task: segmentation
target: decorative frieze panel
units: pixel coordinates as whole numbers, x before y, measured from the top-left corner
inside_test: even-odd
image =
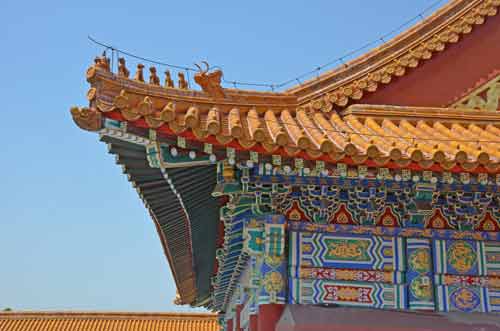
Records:
[[[397,309],[405,309],[406,293],[404,285],[398,284],[370,283],[359,283],[345,282],[317,279],[292,279],[289,299],[289,303],[294,304],[326,304],[363,307],[372,308]]]
[[[284,215],[290,220],[319,224],[333,224],[445,230],[500,232],[500,203],[497,184],[493,184],[494,176],[457,176],[446,173],[434,178],[430,171],[421,178],[431,177],[429,182],[422,181],[420,176],[414,175],[417,182],[403,180],[401,175],[395,175],[400,180],[363,179],[359,178],[305,177],[261,176],[253,178],[258,182],[251,181],[248,186],[250,192],[259,192],[260,196],[268,196],[271,201],[271,207],[276,213]],[[483,185],[479,183],[490,183],[493,185]],[[473,180],[478,182],[472,184]]]
[[[397,284],[402,283],[404,274],[400,271],[380,270],[370,270],[348,269],[314,267],[303,267],[293,268],[290,269],[290,276],[294,278],[309,279],[337,280],[344,281],[369,282],[376,282]]]
[[[461,275],[437,274],[433,276],[436,285],[447,285],[464,286],[468,286],[487,287],[491,289],[500,289],[500,276],[479,276]]]
[[[376,270],[404,270],[403,249],[403,243],[402,238],[394,237],[381,237],[375,236],[371,237],[351,235],[338,235],[319,233],[297,232],[290,232],[290,259],[292,267],[297,266],[329,268],[359,269]]]
[[[500,246],[497,242],[488,241],[403,237],[383,237],[373,233],[369,236],[343,232],[313,232],[317,225],[313,224],[296,228],[296,224],[308,224],[300,222],[289,222],[289,269],[290,285],[288,302],[302,304],[330,304],[391,309],[427,310],[432,311],[500,312],[500,280],[498,261]]]
[[[445,173],[437,175],[429,171],[417,175],[406,170],[399,178],[391,177],[393,170],[379,171],[376,179],[362,177],[283,176],[259,163],[258,168],[267,174],[255,177],[255,167],[242,167],[225,162],[219,171],[220,179],[216,192],[230,195],[230,200],[223,208],[229,217],[244,218],[242,233],[242,253],[249,257],[249,267],[253,276],[245,288],[239,289],[243,323],[248,323],[250,315],[257,312],[259,305],[284,303],[339,305],[392,309],[440,311],[470,311],[491,312],[500,310],[500,240],[498,183],[494,182],[495,176],[458,175]],[[349,167],[339,167],[341,176],[354,176]]]
[[[406,308],[407,294],[405,289],[403,272],[406,268],[404,254],[404,239],[395,237],[366,236],[358,235],[321,233],[289,231],[289,274],[290,278],[289,303],[308,304],[334,304],[365,307],[395,309],[401,309]]]
[[[360,226],[336,224],[330,224],[326,225],[320,224],[315,224],[304,222],[298,222],[288,221],[288,229],[292,231],[299,231],[316,232],[338,234],[338,233],[351,234],[370,236],[390,236],[411,237],[435,239],[451,239],[460,240],[464,239],[482,241],[500,241],[500,233],[496,232],[472,231],[463,231],[435,229],[402,228],[386,227]]]

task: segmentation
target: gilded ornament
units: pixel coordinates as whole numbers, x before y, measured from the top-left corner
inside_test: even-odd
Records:
[[[167,70],[163,73],[165,73],[165,77],[164,86],[168,88],[174,88],[174,82],[172,78],[169,70]]]
[[[110,59],[106,57],[106,51],[104,51],[102,55],[97,57],[94,59],[95,67],[106,71],[110,71]]]
[[[144,76],[143,71],[144,65],[139,63],[137,66],[136,72],[134,77],[134,81],[135,80],[139,82],[144,82]]]
[[[126,94],[126,91],[122,89],[119,94],[119,95],[114,98],[113,105],[120,109],[123,109],[128,107],[129,100]]]
[[[414,270],[420,273],[426,272],[430,271],[431,267],[431,258],[429,250],[422,248],[421,249],[417,249],[413,251],[410,255],[408,259],[410,267]]]
[[[86,77],[87,81],[91,82],[91,80],[95,77],[96,73],[96,67],[94,66],[92,66],[88,68],[86,72]]]
[[[362,90],[360,89],[355,89],[352,94],[351,97],[354,100],[358,100],[362,98],[363,94]]]
[[[358,300],[360,296],[359,289],[354,287],[339,287],[336,292],[338,299],[338,300],[343,301],[358,301]]]
[[[475,265],[477,260],[477,255],[472,246],[468,242],[464,241],[456,241],[448,248],[447,253],[447,261],[457,272],[462,273],[466,273],[470,271]]]
[[[386,84],[390,83],[392,79],[391,74],[390,74],[386,72],[382,75],[380,82],[384,84]]]
[[[87,93],[87,100],[92,101],[95,99],[96,95],[96,90],[97,92],[96,88],[93,87],[89,89]]]
[[[345,87],[341,93],[348,97],[352,96],[353,90],[349,85]]]
[[[140,114],[138,109],[134,107],[135,108],[125,108],[121,109],[121,113],[123,116],[127,121],[134,121],[139,119],[140,117],[141,119],[141,114]]]
[[[283,259],[281,256],[271,255],[266,255],[264,259],[264,262],[268,265],[274,268],[278,267],[282,263]]]
[[[337,93],[331,93],[327,95],[328,101],[331,103],[336,103],[336,102],[338,98],[338,97]]]
[[[361,79],[353,83],[353,84],[357,89],[361,89],[362,90],[367,88],[368,87],[368,83],[367,79]]]
[[[321,110],[324,104],[323,105],[323,101],[322,99],[318,99],[314,101],[313,101],[311,105],[311,107],[315,110]]]
[[[337,99],[336,104],[343,107],[343,106],[347,105],[347,104],[349,100],[346,96],[342,95]]]
[[[125,59],[122,57],[121,56],[118,60],[118,76],[121,77],[128,78],[130,74],[129,70],[127,69]]]
[[[455,307],[459,310],[465,312],[470,312],[474,310],[479,306],[480,302],[480,298],[477,293],[473,290],[469,288],[463,287],[459,287],[452,292],[450,296],[450,301],[453,305]]]
[[[327,248],[327,252],[324,257],[331,260],[340,260],[345,261],[349,260],[358,261],[368,261],[371,259],[367,251],[370,244],[368,240],[346,239],[325,239],[325,243]]]
[[[333,108],[333,104],[329,102],[328,101],[328,97],[325,96],[323,102],[323,108],[322,106],[321,110],[323,113],[327,113],[331,111]]]
[[[377,90],[378,86],[378,84],[374,81],[369,81],[367,86],[366,89],[369,92],[375,92]]]
[[[185,78],[184,73],[180,72],[178,74],[178,88],[181,89],[188,89],[188,83]]]
[[[154,111],[151,98],[148,96],[147,96],[139,103],[138,108],[138,112],[142,115],[151,115]]]
[[[422,300],[431,300],[433,295],[431,282],[428,276],[417,276],[411,281],[410,286],[411,293],[412,293],[415,298]]]
[[[271,271],[264,276],[263,283],[266,292],[270,294],[279,292],[283,290],[284,286],[284,281],[282,276],[280,272],[275,271]]]
[[[161,119],[166,122],[170,122],[174,120],[175,120],[176,115],[175,110],[175,104],[172,102],[170,102],[167,105],[166,104],[160,113],[160,115],[159,113]]]
[[[160,118],[159,118],[158,114],[154,114],[150,115],[146,115],[144,118],[149,127],[153,128],[157,128],[161,126],[164,123],[162,119]]]
[[[221,86],[221,79],[223,75],[222,70],[216,70],[210,73],[210,67],[207,62],[203,61],[202,64],[206,65],[204,70],[199,64],[194,64],[199,68],[199,72],[195,74],[194,79],[195,81],[202,89],[205,92],[210,96],[214,98],[222,98],[225,96],[223,88]]]
[[[200,116],[199,114],[200,112],[198,108],[194,106],[191,106],[186,113],[185,118],[185,122],[186,126],[190,128],[194,128],[198,127]]]
[[[79,127],[85,130],[92,131],[96,131],[102,128],[102,114],[98,111],[87,108],[71,107],[70,111],[74,121]]]
[[[157,74],[156,69],[155,67],[150,67],[150,71],[149,82],[150,84],[159,86],[160,84],[160,80]]]

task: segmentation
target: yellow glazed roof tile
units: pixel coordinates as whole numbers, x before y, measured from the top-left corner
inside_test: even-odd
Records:
[[[5,331],[61,331],[65,330],[78,331],[84,331],[88,330],[97,331],[180,331],[186,330],[195,331],[218,331],[220,328],[215,314],[193,314],[171,313],[122,313],[74,312],[5,312],[0,314],[0,330]]]
[[[458,164],[467,169],[473,169],[480,164],[494,171],[500,163],[500,112],[486,111],[474,109],[399,107],[391,106],[354,105],[339,113],[335,112],[326,113],[307,110],[301,107],[280,110],[268,109],[263,111],[253,108],[239,108],[205,107],[190,103],[168,102],[164,107],[154,98],[146,102],[160,105],[158,109],[153,106],[146,111],[141,111],[141,105],[147,103],[135,94],[123,91],[107,101],[98,99],[94,108],[73,109],[73,117],[79,126],[89,129],[89,119],[105,116],[129,121],[137,125],[166,131],[173,135],[191,134],[196,140],[204,141],[212,137],[222,146],[232,142],[239,144],[241,149],[246,150],[261,147],[268,153],[278,153],[292,157],[304,151],[310,159],[325,157],[335,160],[347,156],[360,160],[373,159],[382,165],[390,161],[402,164],[416,162],[426,165],[437,163],[448,169]],[[175,109],[174,114],[166,116],[164,112]],[[154,126],[148,118],[155,118]]]

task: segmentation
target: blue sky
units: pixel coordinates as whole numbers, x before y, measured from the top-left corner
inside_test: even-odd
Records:
[[[225,77],[234,80],[272,83],[280,82],[325,63],[390,31],[431,4],[433,0],[269,1],[55,1],[19,1],[3,0],[0,4],[0,64],[0,93],[2,104],[0,127],[1,150],[0,163],[0,306],[23,310],[111,310],[162,311],[187,309],[172,304],[175,287],[153,225],[136,193],[96,135],[78,129],[71,119],[69,108],[73,105],[87,105],[85,94],[88,88],[84,74],[94,56],[103,51],[86,40],[89,35],[140,55],[183,65],[205,60],[224,69]]]

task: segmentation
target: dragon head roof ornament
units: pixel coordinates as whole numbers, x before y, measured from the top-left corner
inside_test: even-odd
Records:
[[[201,65],[195,64],[195,65],[199,70],[194,77],[195,82],[201,87],[203,91],[213,98],[222,98],[225,96],[223,88],[221,86],[221,79],[223,75],[222,71],[219,69],[210,72],[210,66],[205,60],[200,63],[206,66],[204,70]]]

